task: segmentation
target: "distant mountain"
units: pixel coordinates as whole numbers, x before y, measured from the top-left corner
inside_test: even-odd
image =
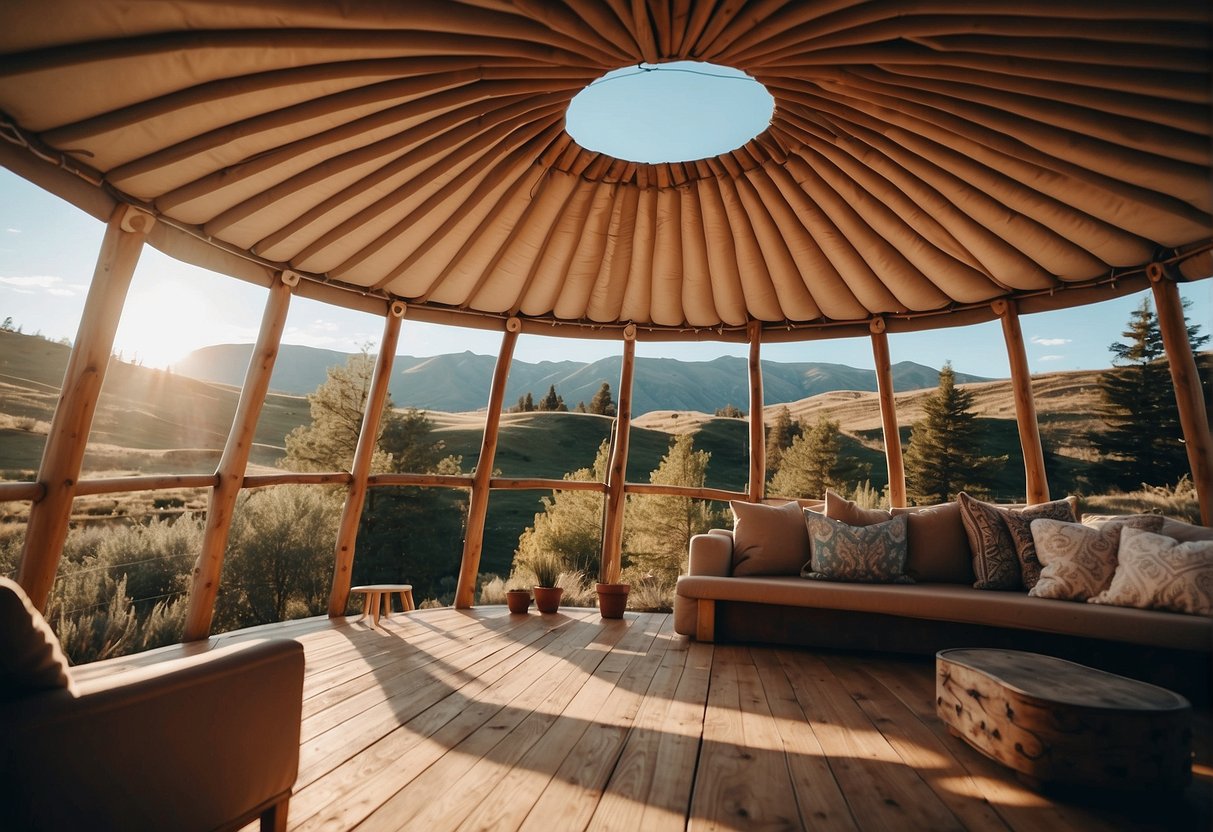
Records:
[[[633,394],[633,412],[638,415],[655,410],[693,410],[711,413],[729,403],[748,410],[747,360],[739,357],[720,357],[710,361],[689,362],[665,358],[637,358]],[[425,357],[397,356],[390,391],[396,404],[449,412],[471,411],[484,408],[496,358],[467,352]],[[580,400],[588,403],[604,381],[610,384],[616,398],[622,358],[617,356],[589,363],[570,361],[529,363],[516,361],[512,364],[505,398],[509,406],[530,391],[537,400],[553,384],[571,410]],[[832,363],[763,361],[764,396],[767,404],[792,402],[824,392],[839,390],[876,391],[875,372]],[[286,344],[280,350],[271,381],[272,390],[297,395],[309,393],[326,380],[328,367],[344,364],[349,354]],[[197,349],[174,367],[174,372],[207,381],[240,386],[253,348],[250,344],[228,344]],[[907,361],[892,365],[894,387],[899,392],[936,386],[939,370]],[[991,380],[957,372],[957,383]]]

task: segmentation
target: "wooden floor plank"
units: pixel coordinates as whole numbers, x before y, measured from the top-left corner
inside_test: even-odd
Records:
[[[775,724],[785,751],[797,798],[802,828],[826,831],[851,832],[857,828],[846,799],[831,769],[826,755],[801,707],[783,666],[772,650],[751,650],[751,655],[759,672]]]
[[[823,660],[809,653],[780,650],[778,654],[802,707],[829,758],[831,767],[846,796],[852,813],[861,828],[956,830],[963,829],[961,823],[938,799],[915,772],[903,765],[897,753],[867,716],[846,693]]]
[[[1213,722],[1207,709],[1195,714],[1196,783],[1181,795],[1117,796],[1033,791],[1017,782],[1012,773],[950,735],[935,714],[932,659],[704,644],[672,634],[670,615],[629,613],[623,621],[603,621],[593,609],[566,609],[554,616],[509,616],[502,608],[421,610],[381,620],[378,629],[356,619],[313,618],[255,628],[72,670],[77,679],[97,678],[162,664],[168,668],[206,649],[270,638],[297,638],[306,650],[301,768],[290,810],[289,830],[410,830],[495,829],[561,832],[580,829],[661,832],[692,829],[963,829],[997,832],[1209,829],[1213,818]]]

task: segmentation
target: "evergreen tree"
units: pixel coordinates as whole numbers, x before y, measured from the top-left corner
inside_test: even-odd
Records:
[[[788,497],[823,498],[827,488],[836,487],[838,479],[835,472],[839,462],[840,423],[829,420],[823,413],[808,433],[796,436],[780,457],[778,469],[769,484],[770,494]]]
[[[725,418],[729,418],[744,419],[746,415],[744,411],[729,402],[725,407],[716,409],[715,416]]]
[[[533,412],[537,409],[531,392],[529,390],[521,402],[522,406],[521,408],[522,412]]]
[[[540,399],[537,406],[537,410],[545,412],[553,412],[559,410],[563,400],[557,394],[554,385],[550,385],[548,393]]]
[[[600,562],[603,507],[602,493],[583,491],[554,491],[551,497],[542,497],[543,511],[535,515],[533,526],[527,528],[520,537],[515,556],[515,570],[545,555],[555,553],[570,567],[592,577],[598,575]],[[568,481],[605,481],[609,452],[609,442],[605,440],[600,445],[592,467],[579,469],[564,476]]]
[[[908,496],[919,505],[951,501],[961,490],[976,494],[988,493],[974,478],[995,473],[1006,461],[1006,457],[981,457],[974,415],[970,411],[974,394],[956,387],[954,372],[949,362],[939,372],[939,385],[936,392],[923,401],[924,417],[913,425],[907,450],[904,457]]]
[[[657,495],[639,495],[629,499],[626,526],[631,529],[629,548],[626,552],[628,565],[645,574],[652,574],[661,584],[672,585],[683,570],[691,537],[705,532],[719,522],[718,515],[707,502],[684,497]],[[692,434],[678,435],[650,477],[651,483],[702,488],[706,480],[706,471],[711,456],[708,451],[694,451]]]
[[[293,471],[348,471],[351,467],[368,399],[374,360],[365,348],[361,353],[351,355],[344,366],[330,367],[327,372],[327,379],[308,397],[312,423],[295,427],[285,439],[286,454],[279,465]],[[385,471],[389,462],[386,455],[377,450],[372,463],[372,470]],[[386,414],[391,412],[390,395],[384,409]]]
[[[1110,345],[1114,368],[1101,376],[1100,384],[1104,404],[1101,414],[1109,428],[1096,433],[1090,438],[1103,457],[1102,473],[1107,483],[1125,490],[1132,490],[1143,485],[1171,485],[1190,471],[1172,382],[1157,318],[1147,297],[1132,314],[1121,340]],[[1210,339],[1199,334],[1199,325],[1187,324],[1187,334],[1194,353]],[[1206,403],[1210,403],[1211,387],[1207,373],[1203,373]],[[1200,357],[1197,362],[1209,367],[1208,357]]]
[[[609,384],[604,382],[598,391],[593,397],[589,405],[589,412],[600,415],[611,416],[616,416],[616,406],[612,398]]]
[[[584,414],[589,412],[584,402],[585,401],[579,401],[573,412],[581,413]]]
[[[767,427],[766,464],[766,475],[769,479],[778,471],[783,454],[792,444],[793,440],[803,432],[799,422],[792,419],[789,409],[785,405],[779,410],[773,423]]]

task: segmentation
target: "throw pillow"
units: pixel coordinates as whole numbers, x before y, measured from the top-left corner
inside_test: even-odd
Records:
[[[1007,509],[977,500],[962,492],[957,498],[963,523],[973,556],[972,563],[976,580],[973,587],[986,590],[1017,590],[1023,587],[1022,571],[1019,550],[1004,518],[1013,511],[1029,519],[1046,518],[1077,522],[1076,501],[1073,497],[1019,509]]]
[[[1089,600],[1090,603],[1163,610],[1213,617],[1213,541],[1194,541],[1182,543],[1162,535],[1127,527],[1122,530],[1118,554],[1118,564],[1109,588]]]
[[[736,577],[771,575],[797,575],[810,558],[808,533],[800,507],[795,501],[778,506],[732,500],[731,505],[735,519],[732,575]]]
[[[975,579],[972,563],[972,554],[961,518],[960,510],[956,501],[937,505],[893,508],[892,516],[906,515],[909,520],[907,573],[917,581],[945,582],[972,585]]]
[[[68,663],[52,630],[17,583],[7,578],[0,578],[0,701],[11,700],[44,690],[59,688],[73,689],[68,670]]]
[[[1141,515],[1093,526],[1048,519],[1038,519],[1031,522],[1031,533],[1034,539],[1036,553],[1043,565],[1039,581],[1029,591],[1030,596],[1063,600],[1084,601],[1106,590],[1111,582],[1117,566],[1117,553],[1123,527],[1127,526],[1156,532],[1162,527],[1162,516]]]
[[[802,571],[802,576],[809,579],[874,583],[911,583],[915,581],[904,573],[908,556],[908,518],[902,516],[880,523],[864,526],[849,525],[805,509],[805,521],[811,541],[811,561]]]
[[[825,501],[825,516],[853,526],[865,526],[887,521],[892,517],[891,512],[878,509],[867,509],[859,507],[856,503],[841,496],[827,489]]]

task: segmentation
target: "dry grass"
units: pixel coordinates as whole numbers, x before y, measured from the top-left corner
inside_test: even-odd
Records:
[[[1200,524],[1200,511],[1195,488],[1190,478],[1185,476],[1173,487],[1143,485],[1141,489],[1133,492],[1096,495],[1080,498],[1084,512],[1102,514],[1134,514],[1141,513],[1158,514],[1196,524]]]

